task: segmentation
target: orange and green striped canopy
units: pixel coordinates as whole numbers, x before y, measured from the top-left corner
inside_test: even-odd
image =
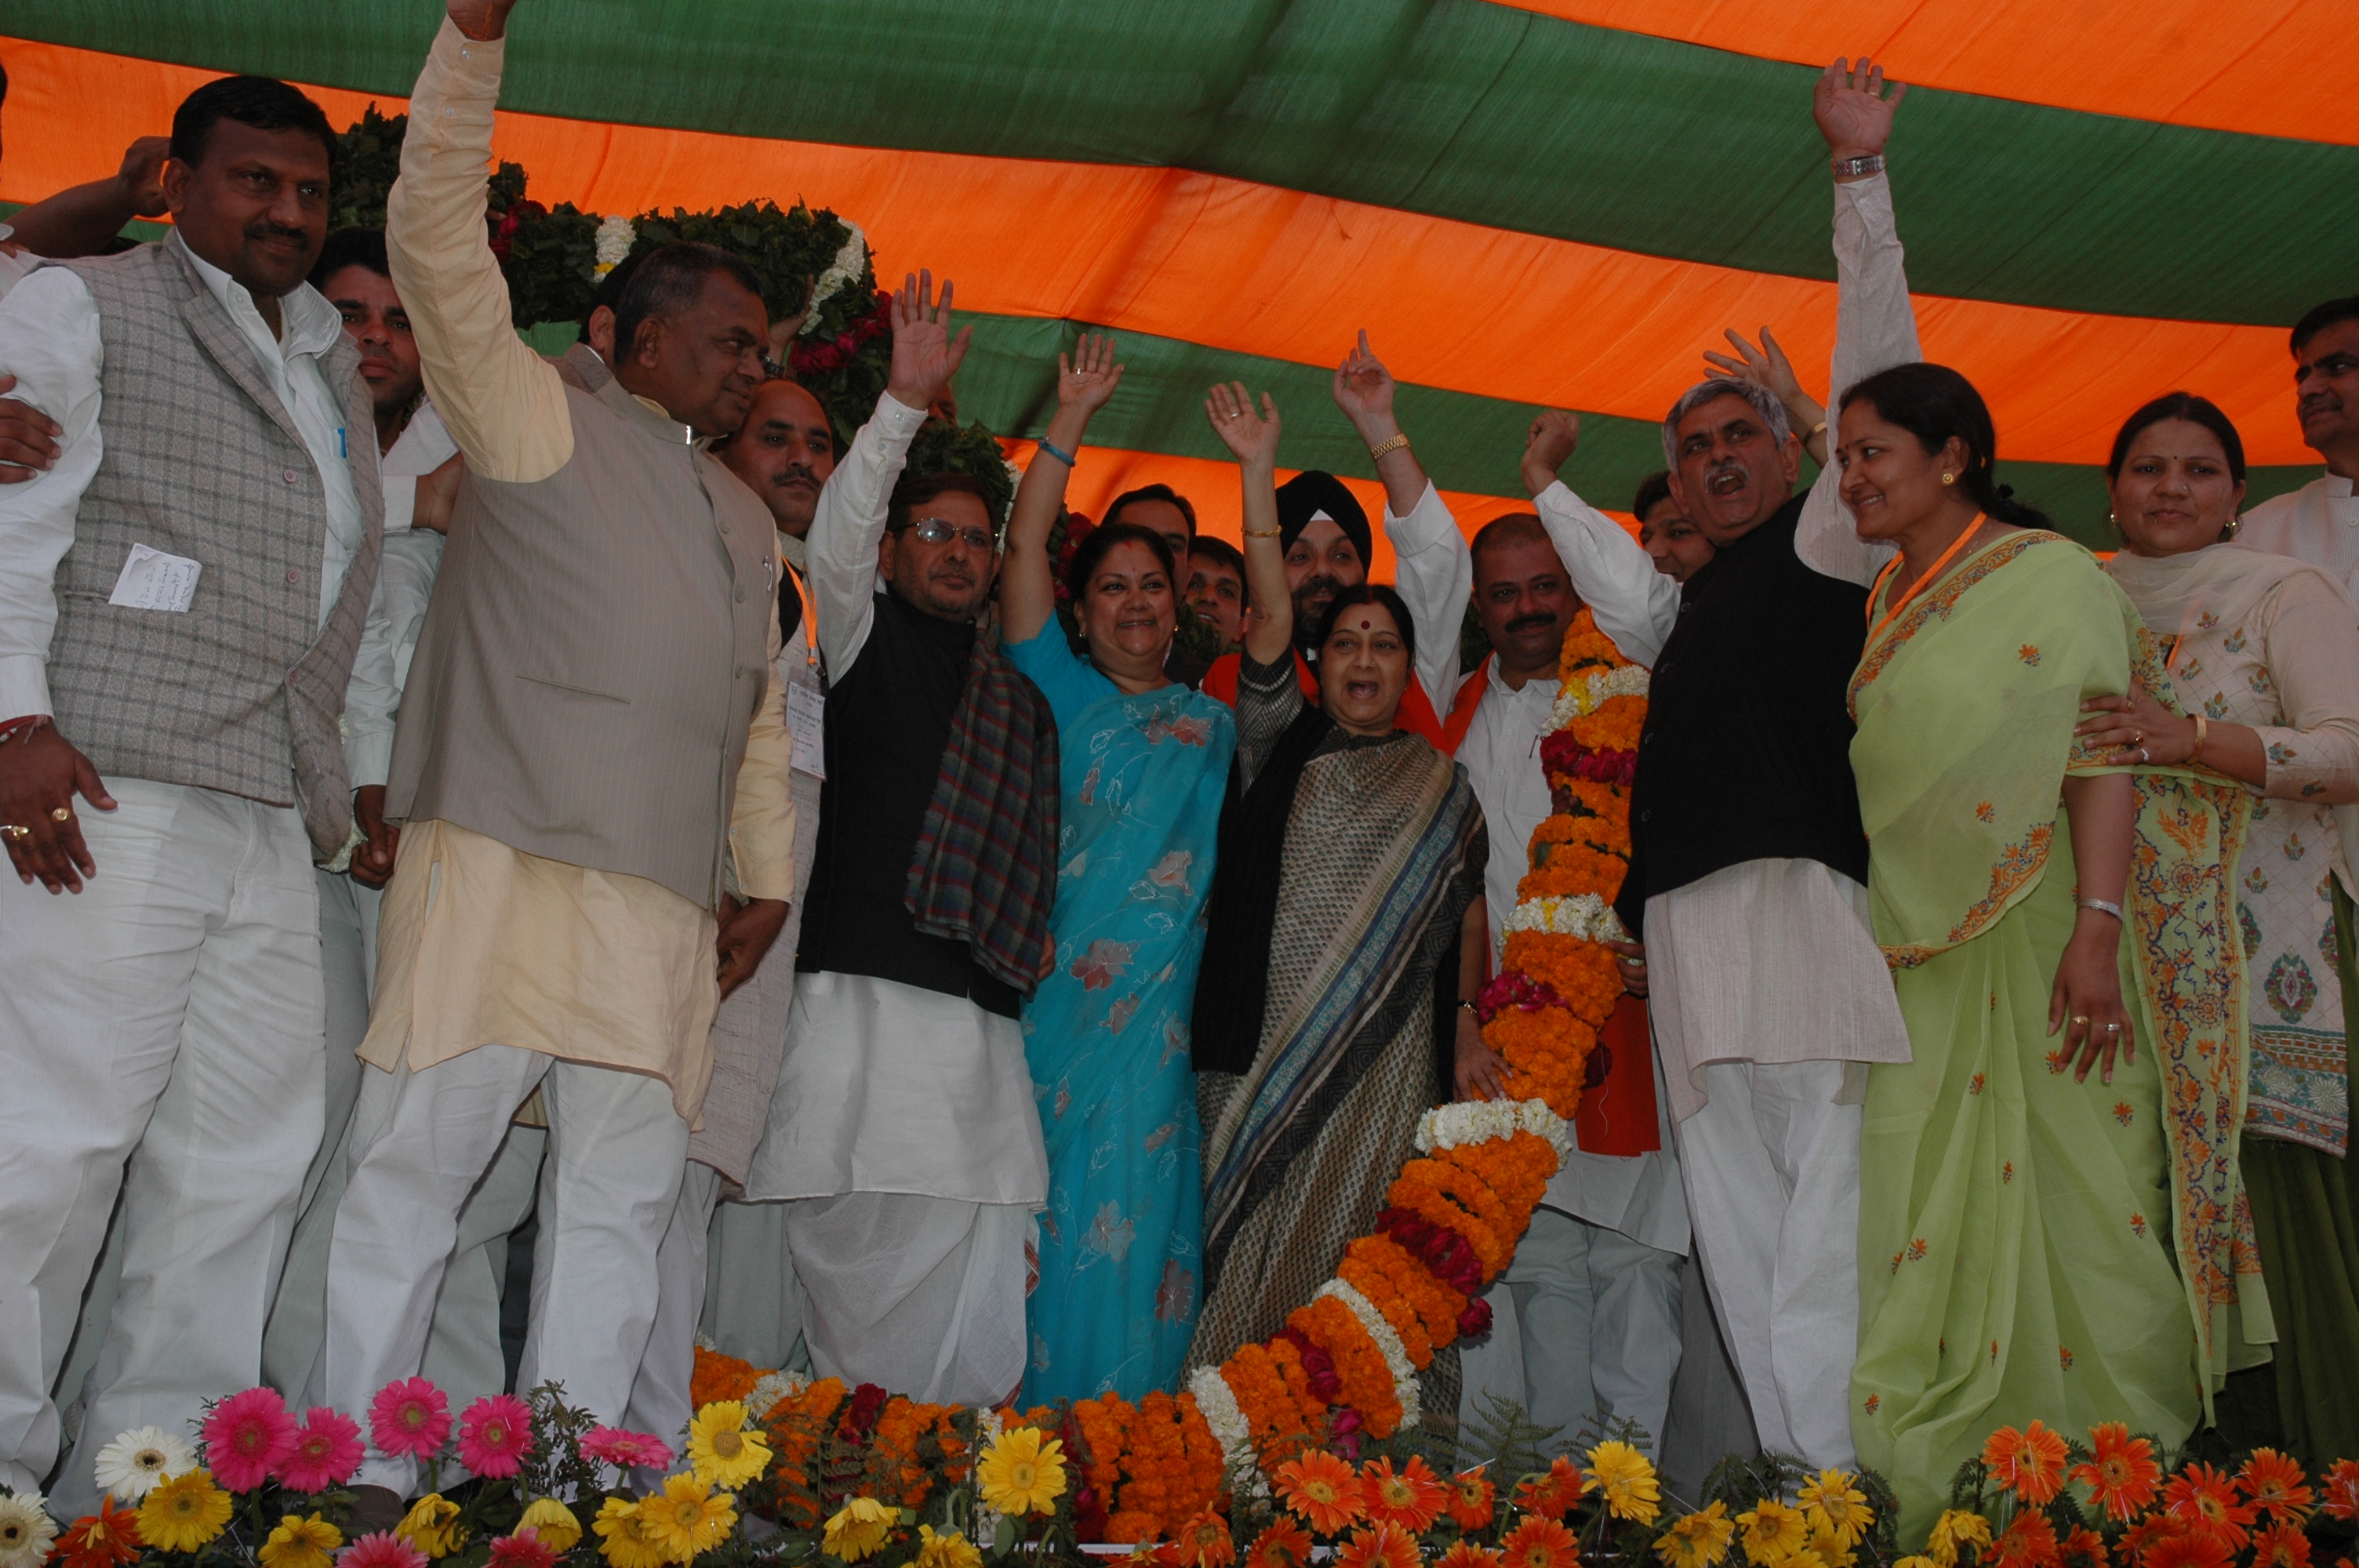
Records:
[[[1660,458],[1657,421],[1727,328],[1773,327],[1821,397],[1834,316],[1826,155],[1810,116],[1810,81],[1827,58],[1871,52],[1913,90],[1888,150],[1926,351],[1973,377],[1996,414],[2004,477],[2083,540],[2106,546],[2101,461],[2125,412],[2181,385],[2221,403],[2245,435],[2257,498],[2316,471],[2294,422],[2286,328],[2313,303],[2359,290],[2359,99],[2347,87],[2348,0],[1832,0],[1809,8],[1704,0],[526,0],[514,16],[497,152],[529,170],[534,198],[607,213],[799,198],[862,224],[886,279],[921,265],[952,279],[978,341],[957,386],[961,412],[1016,438],[1038,433],[1053,406],[1053,352],[1086,327],[1120,333],[1128,378],[1093,429],[1072,498],[1086,512],[1126,486],[1163,479],[1190,494],[1215,530],[1235,535],[1234,477],[1200,408],[1214,378],[1273,389],[1288,423],[1284,460],[1367,481],[1374,470],[1327,394],[1328,372],[1364,325],[1402,384],[1400,419],[1466,527],[1523,505],[1516,468],[1527,422],[1543,406],[1581,410],[1584,440],[1566,477],[1597,503],[1619,508]],[[370,102],[397,112],[440,16],[431,0],[14,0],[0,53],[10,75],[0,200],[19,203],[100,175],[212,72],[254,70],[305,83],[341,126]]]

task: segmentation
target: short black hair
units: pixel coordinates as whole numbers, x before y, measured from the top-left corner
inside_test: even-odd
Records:
[[[313,287],[322,289],[333,275],[350,266],[359,266],[382,277],[390,277],[389,262],[384,232],[380,227],[349,226],[330,232],[308,280]]]
[[[1484,524],[1470,541],[1469,560],[1477,564],[1484,549],[1518,541],[1538,542],[1553,548],[1553,541],[1535,513],[1512,513],[1498,517]]]
[[[1398,593],[1390,585],[1364,583],[1341,589],[1321,617],[1311,646],[1322,649],[1332,636],[1341,614],[1349,608],[1370,605],[1385,607],[1395,620],[1414,672],[1416,651],[1416,629],[1411,612]]]
[[[1647,476],[1641,482],[1632,503],[1632,512],[1636,520],[1643,524],[1648,512],[1662,502],[1671,498],[1669,470],[1658,470]]]
[[[1118,521],[1123,508],[1135,502],[1158,501],[1170,504],[1180,512],[1185,520],[1191,546],[1197,535],[1198,523],[1195,510],[1188,500],[1167,484],[1154,483],[1120,493],[1106,507],[1103,516],[1104,524],[1110,525]]]
[[[988,517],[995,516],[992,497],[980,480],[966,473],[950,470],[914,474],[905,470],[891,494],[887,505],[886,530],[897,534],[911,524],[914,509],[946,493],[966,493],[982,503]]]
[[[2234,422],[2212,401],[2182,390],[2156,398],[2129,416],[2117,434],[2104,469],[2109,481],[2118,479],[2135,436],[2155,424],[2174,419],[2187,420],[2207,428],[2220,440],[2233,481],[2241,484],[2246,477],[2245,451]]]
[[[1191,540],[1188,552],[1190,557],[1203,556],[1235,574],[1241,585],[1241,600],[1250,594],[1245,558],[1236,547],[1219,538],[1199,535]]]
[[[2307,312],[2293,328],[2290,336],[2290,351],[2297,357],[2302,352],[2310,340],[2325,329],[2347,319],[2359,319],[2359,294],[2323,302]]]
[[[614,302],[614,356],[618,364],[633,352],[643,323],[690,308],[701,296],[709,277],[723,273],[758,298],[762,296],[760,277],[742,256],[723,247],[700,242],[679,242],[648,252],[617,293]]]
[[[1099,525],[1085,535],[1076,548],[1074,557],[1067,575],[1066,588],[1076,601],[1084,598],[1089,582],[1109,554],[1124,544],[1134,544],[1148,548],[1165,572],[1168,583],[1176,599],[1181,586],[1177,580],[1176,563],[1168,541],[1162,535],[1141,524],[1113,523]]]
[[[636,252],[627,256],[609,271],[598,283],[578,330],[577,341],[585,344],[590,342],[590,319],[602,305],[611,312],[615,310],[621,294],[649,252]]]
[[[224,119],[264,131],[298,130],[313,135],[323,145],[332,172],[337,152],[337,135],[321,107],[298,89],[275,78],[244,75],[215,79],[193,91],[174,114],[169,142],[169,157],[192,167],[202,162],[213,127]]]

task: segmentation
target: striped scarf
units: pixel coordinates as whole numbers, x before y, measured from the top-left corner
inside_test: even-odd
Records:
[[[1060,757],[1055,719],[1047,699],[1002,652],[995,633],[978,628],[968,675],[906,882],[904,900],[919,932],[968,942],[975,964],[1027,997],[1054,963],[1049,921],[1055,891],[1060,793]]]

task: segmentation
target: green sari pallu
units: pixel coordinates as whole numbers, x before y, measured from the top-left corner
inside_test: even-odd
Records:
[[[2054,977],[2077,916],[2071,830],[2060,796],[2065,775],[2117,773],[2074,742],[2084,698],[2125,692],[2134,677],[2170,700],[2169,678],[2131,604],[2084,548],[2047,532],[2015,531],[1966,557],[1872,639],[1852,684],[1853,761],[1871,848],[1871,905],[1910,1035],[1913,1061],[1871,1070],[1862,1152],[1860,1353],[1852,1382],[1858,1455],[1898,1488],[1903,1541],[1923,1540],[1958,1468],[1996,1427],[2038,1420],[2071,1435],[2112,1420],[2180,1444],[2208,1412],[2211,1391],[2230,1368],[2266,1357],[2271,1329],[2234,1160],[2245,1098],[2245,982],[2230,892],[2249,806],[2242,790],[2177,769],[2137,768],[2138,813],[2120,963],[2135,1054],[2080,1083],[2048,1022]]]

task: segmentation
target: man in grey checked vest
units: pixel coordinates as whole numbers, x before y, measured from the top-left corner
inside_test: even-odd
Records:
[[[0,370],[63,430],[49,470],[0,493],[0,823],[16,877],[0,881],[0,1482],[22,1494],[49,1479],[61,1438],[51,1383],[65,1359],[82,1292],[122,1193],[123,1282],[89,1386],[82,1435],[54,1489],[65,1518],[92,1506],[94,1453],[125,1428],[183,1429],[203,1401],[257,1380],[262,1327],[323,1112],[323,999],[313,865],[344,847],[353,817],[338,724],[379,564],[382,504],[370,393],[335,308],[302,281],[325,237],[332,132],[315,103],[274,80],[232,77],[192,92],[176,114],[165,185],[176,232],[162,243],[36,271],[0,302]]]

